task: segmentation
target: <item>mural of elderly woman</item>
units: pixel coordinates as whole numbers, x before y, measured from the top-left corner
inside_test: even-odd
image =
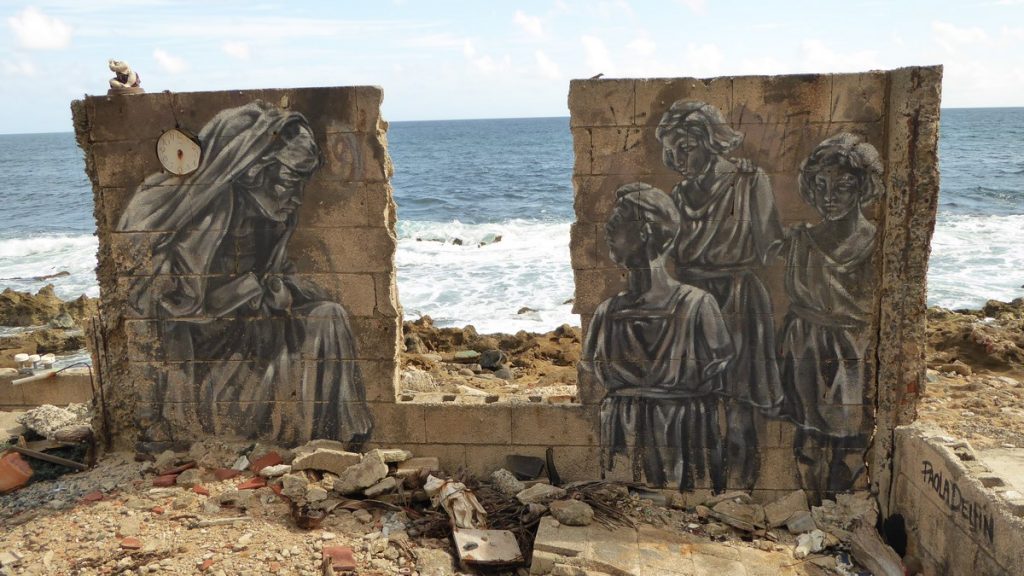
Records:
[[[316,285],[297,275],[288,257],[288,243],[295,229],[304,185],[321,163],[321,152],[308,121],[301,115],[259,101],[219,112],[197,135],[204,153],[197,171],[184,178],[161,172],[148,177],[131,198],[117,226],[121,232],[150,232],[159,238],[151,257],[132,273],[140,278],[131,288],[128,302],[142,317],[159,318],[159,340],[165,362],[150,415],[149,440],[176,440],[183,430],[264,438],[288,444],[315,438],[330,438],[357,444],[369,438],[373,426],[355,359],[355,345],[346,310]]]
[[[672,486],[684,491],[694,489],[697,479],[710,477],[711,488],[719,493],[726,486],[718,418],[719,395],[725,387],[724,375],[732,355],[731,341],[715,299],[703,290],[678,282],[669,276],[664,267],[679,229],[679,213],[665,192],[639,182],[619,188],[613,213],[605,226],[611,260],[628,270],[628,289],[599,304],[589,325],[583,351],[583,365],[607,392],[601,406],[601,441],[603,448],[603,468],[611,471],[616,454],[627,454],[627,445],[633,444],[632,467],[637,482],[640,469],[650,485]]]
[[[755,484],[760,465],[755,411],[775,416],[781,403],[782,393],[776,358],[770,294],[756,273],[780,248],[783,236],[769,179],[763,171],[744,159],[732,159],[725,156],[742,142],[743,134],[731,128],[718,108],[704,102],[681,100],[675,102],[663,116],[655,133],[663,148],[663,164],[684,178],[672,189],[672,196],[681,214],[681,228],[674,252],[679,280],[707,291],[714,296],[726,320],[735,351],[726,379],[727,413],[727,459],[731,483],[738,483],[740,488],[750,489]]]
[[[877,149],[854,134],[840,133],[821,142],[800,166],[799,191],[804,200],[816,208],[822,219],[819,224],[794,226],[788,242],[785,284],[791,303],[781,333],[783,383],[786,394],[785,412],[798,426],[795,450],[803,487],[819,497],[850,489],[864,469],[863,455],[871,429],[870,406],[866,403],[871,362],[865,356],[871,338],[867,328],[870,311],[876,228],[861,211],[881,193],[883,168]]]

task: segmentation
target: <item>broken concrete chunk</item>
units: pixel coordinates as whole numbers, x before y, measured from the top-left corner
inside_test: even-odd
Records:
[[[797,511],[790,516],[787,520],[786,525],[787,530],[794,534],[801,534],[815,530],[817,526],[811,513],[807,511]]]
[[[526,488],[525,484],[516,478],[514,474],[505,469],[499,469],[492,473],[491,478],[492,483],[497,490],[508,497],[513,497]]]
[[[740,491],[731,491],[721,494],[712,496],[703,502],[703,505],[712,508],[720,502],[729,501],[737,501],[744,504],[748,504],[754,501],[748,493]]]
[[[179,474],[176,478],[175,484],[179,486],[188,487],[192,487],[201,483],[202,482],[200,469],[192,468],[193,469],[188,469]]]
[[[744,531],[754,531],[765,526],[765,513],[762,506],[755,504],[748,504],[739,502],[735,500],[726,500],[718,503],[712,509],[712,515],[722,522]]]
[[[351,465],[340,472],[338,479],[334,481],[333,490],[342,495],[349,495],[354,494],[372,486],[387,476],[389,468],[378,453],[373,451],[366,454],[359,463]]]
[[[328,491],[323,487],[316,485],[310,485],[305,492],[305,497],[308,502],[319,502],[328,498]]]
[[[293,466],[286,464],[280,464],[276,465],[263,467],[259,472],[259,475],[266,478],[271,478],[278,477],[291,472]]]
[[[778,527],[786,524],[788,519],[795,513],[801,511],[810,512],[807,499],[806,494],[803,490],[796,490],[777,500],[764,506],[764,509],[768,526],[772,528]]]
[[[324,448],[320,448],[312,451],[297,454],[292,463],[292,471],[307,470],[327,471],[340,476],[348,468],[359,463],[363,458],[357,453],[347,452]]]
[[[294,449],[295,457],[302,453],[309,453],[319,449],[327,449],[342,452],[348,452],[347,446],[343,443],[335,440],[325,439],[314,439],[301,446]]]
[[[412,549],[415,554],[417,571],[422,576],[454,576],[455,572],[452,558],[448,553],[443,550],[431,548],[420,547]]]
[[[243,471],[248,469],[250,465],[250,462],[247,456],[242,455],[236,460],[232,467],[233,470]]]
[[[439,461],[437,457],[415,457],[400,463],[397,468],[396,475],[400,477],[418,474],[422,469],[426,469],[430,472],[436,472],[440,471]]]
[[[396,478],[389,476],[370,487],[364,491],[364,495],[369,498],[373,498],[394,490],[398,484]]]
[[[538,503],[544,503],[565,497],[567,493],[564,489],[546,484],[538,483],[516,494],[516,498],[523,504]]]
[[[514,534],[506,530],[487,530],[456,528],[453,532],[453,538],[460,561],[467,566],[490,567],[509,566],[522,563],[524,559]]]
[[[292,474],[286,475],[281,478],[282,494],[283,495],[294,500],[303,498],[306,493],[308,481],[304,474]]]
[[[370,451],[378,453],[385,463],[398,463],[406,461],[413,457],[412,452],[401,449],[376,449]]]
[[[550,504],[550,512],[557,520],[563,524],[571,526],[587,526],[592,522],[594,515],[593,509],[587,504],[579,500],[572,499],[568,500],[561,500],[555,501]]]

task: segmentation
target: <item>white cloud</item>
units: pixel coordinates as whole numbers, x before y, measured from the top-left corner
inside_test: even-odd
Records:
[[[543,51],[537,50],[535,53],[535,57],[540,74],[545,78],[554,79],[560,78],[561,74],[559,66],[546,55]]]
[[[580,38],[584,48],[585,56],[585,64],[587,68],[587,74],[593,74],[602,73],[608,75],[614,74],[615,67],[611,59],[610,53],[607,47],[601,39],[590,35],[585,35]]]
[[[463,53],[466,58],[471,58],[475,57],[476,53],[476,49],[474,44],[472,40],[466,39],[463,43]]]
[[[159,48],[153,51],[153,57],[164,71],[170,74],[177,74],[185,71],[188,67],[186,62],[181,58],[170,54],[164,50]]]
[[[542,37],[544,34],[543,25],[540,17],[536,16],[530,16],[520,10],[516,10],[513,17],[513,22],[518,25],[529,35],[533,37]]]
[[[946,50],[951,53],[957,52],[960,47],[972,44],[983,43],[987,43],[989,39],[988,34],[982,29],[978,27],[962,28],[951,23],[939,21],[932,21],[932,28],[936,42]]]
[[[642,36],[634,39],[626,45],[626,49],[634,53],[639,56],[653,56],[656,52],[656,44],[647,37]]]
[[[72,31],[70,26],[61,20],[44,14],[36,8],[31,6],[26,8],[21,12],[8,18],[7,22],[22,48],[33,50],[59,50],[67,47],[71,43]]]
[[[600,2],[596,6],[596,11],[599,17],[606,20],[610,20],[621,21],[625,19],[630,19],[636,15],[631,5],[626,0],[605,0]]]
[[[222,45],[222,49],[224,53],[233,58],[240,60],[248,60],[251,55],[251,51],[250,47],[247,43],[239,41],[225,41]]]
[[[14,76],[34,76],[36,72],[35,67],[31,61],[25,60],[14,61],[4,60],[2,63],[2,67],[5,75]]]
[[[881,67],[878,58],[878,52],[868,49],[851,52],[840,53],[833,50],[821,40],[815,39],[804,39],[801,44],[802,59],[800,72],[861,72]]]
[[[705,12],[707,5],[706,0],[676,0],[681,4],[692,12],[697,14],[701,14]]]
[[[716,44],[708,43],[696,45],[691,43],[687,45],[686,60],[689,68],[683,72],[688,76],[703,77],[718,75],[721,71],[724,58],[722,51]]]

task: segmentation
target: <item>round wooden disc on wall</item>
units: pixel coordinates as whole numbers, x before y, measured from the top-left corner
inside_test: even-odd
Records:
[[[185,175],[193,172],[199,167],[202,151],[197,140],[178,129],[171,129],[164,132],[159,138],[157,144],[157,154],[163,168],[169,172],[178,175]]]

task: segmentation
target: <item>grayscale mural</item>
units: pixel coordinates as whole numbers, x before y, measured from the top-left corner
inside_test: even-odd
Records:
[[[161,366],[150,428],[145,433],[149,440],[173,440],[174,430],[200,430],[209,434],[270,438],[287,444],[313,438],[331,438],[357,444],[368,439],[373,427],[356,361],[355,342],[347,311],[316,284],[297,273],[289,257],[289,243],[296,228],[304,187],[322,163],[321,149],[305,116],[258,101],[219,112],[197,135],[203,154],[197,170],[185,177],[163,172],[150,175],[133,194],[117,225],[117,231],[159,233],[150,259],[139,263],[127,302],[142,318],[157,318]]]
[[[678,278],[713,294],[725,317],[736,355],[726,373],[724,395],[726,407],[726,458],[732,487],[752,488],[757,478],[760,457],[755,419],[757,412],[776,415],[783,398],[776,358],[770,294],[756,272],[780,249],[783,236],[768,175],[748,161],[727,156],[742,142],[743,134],[731,128],[720,111],[712,105],[697,101],[677,101],[664,113],[655,133],[662,146],[664,165],[684,178],[672,189],[672,198],[681,213],[681,230],[673,251]]]
[[[780,335],[786,415],[798,426],[795,447],[802,485],[811,492],[829,494],[849,488],[863,471],[863,457],[871,427],[871,415],[866,397],[871,361],[866,357],[870,339],[868,327],[872,297],[872,275],[876,228],[861,211],[881,193],[882,162],[876,149],[854,134],[840,133],[821,142],[800,166],[799,189],[801,197],[821,214],[821,223],[794,226],[787,239],[785,287],[791,304]]]
[[[613,213],[606,226],[610,258],[628,271],[628,289],[601,303],[591,321],[583,351],[583,361],[607,392],[601,406],[601,435],[604,446],[603,467],[610,468],[617,454],[625,454],[629,445],[635,446],[632,465],[653,484],[677,486],[680,490],[693,489],[697,478],[707,478],[718,491],[725,487],[725,473],[718,415],[720,398],[726,387],[725,375],[735,354],[716,299],[702,289],[673,280],[665,267],[679,232],[680,216],[670,197],[662,191],[640,182],[619,188]]]
[[[850,488],[862,477],[871,421],[869,399],[871,334],[868,328],[873,289],[876,228],[862,210],[881,193],[882,162],[876,150],[859,136],[847,132],[801,143],[779,143],[770,162],[788,185],[782,192],[788,210],[814,222],[783,227],[770,175],[742,151],[744,136],[717,107],[700,100],[675,100],[651,131],[662,165],[651,179],[672,183],[670,193],[642,181],[619,186],[603,231],[612,263],[627,271],[626,289],[597,304],[586,331],[582,367],[601,389],[600,422],[603,469],[608,473],[626,461],[634,480],[665,487],[751,490],[759,483],[766,452],[792,460],[790,485],[804,486],[815,500]],[[800,145],[813,152],[804,159],[789,152]],[[656,174],[664,167],[675,175],[671,181]],[[780,166],[779,156],[791,158],[792,167]],[[765,127],[754,125],[763,140]],[[646,159],[655,159],[653,145]]]

